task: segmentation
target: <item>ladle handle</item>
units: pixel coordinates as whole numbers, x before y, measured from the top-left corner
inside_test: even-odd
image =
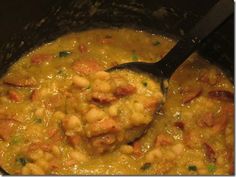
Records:
[[[192,54],[197,47],[199,43],[203,40],[212,32],[224,22],[229,16],[233,14],[234,10],[234,4],[233,0],[219,0],[210,10],[194,27],[188,34],[184,36],[184,38],[179,41],[164,58],[160,61],[158,65],[161,63],[164,69],[163,68],[163,73],[166,78],[169,78],[178,67],[180,65]]]

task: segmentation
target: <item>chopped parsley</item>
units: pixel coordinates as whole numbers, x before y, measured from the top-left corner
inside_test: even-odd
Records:
[[[194,165],[190,165],[189,167],[188,165],[188,170],[191,171],[197,171],[197,167]]]
[[[62,58],[69,56],[71,53],[70,51],[60,51],[59,53],[59,57]]]
[[[152,43],[154,44],[152,45],[156,46],[160,45],[160,42],[158,41],[156,41]]]
[[[133,49],[131,57],[133,61],[137,61],[139,57]]]
[[[16,162],[20,164],[21,166],[25,166],[29,161],[28,159],[22,156],[20,156],[16,158]]]
[[[36,117],[34,120],[35,123],[42,123],[43,121],[40,117]]]
[[[22,142],[22,137],[18,136],[13,136],[10,142],[11,145],[16,145]]]
[[[207,167],[209,172],[212,173],[214,173],[216,170],[216,165],[213,164],[209,164]]]
[[[146,170],[150,168],[152,164],[150,163],[144,163],[143,166],[142,165],[140,169],[142,170]]]
[[[148,85],[149,84],[145,81],[142,82],[142,83],[144,87],[147,87]]]

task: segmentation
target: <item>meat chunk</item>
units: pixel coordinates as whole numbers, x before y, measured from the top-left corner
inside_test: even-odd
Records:
[[[205,113],[202,115],[201,116],[197,121],[197,125],[200,127],[212,127],[214,124],[214,118],[213,113],[209,112]]]
[[[137,157],[141,157],[143,154],[142,150],[142,146],[140,142],[141,141],[135,141],[133,144],[133,154]]]
[[[194,148],[202,146],[201,145],[201,139],[199,135],[198,131],[192,130],[190,131],[185,131],[184,134],[183,138],[184,144],[190,148]]]
[[[31,58],[31,63],[34,64],[41,64],[42,63],[53,59],[53,55],[48,54],[44,54],[42,53],[40,54],[34,54]]]
[[[202,89],[200,88],[187,88],[183,90],[182,91],[182,103],[185,104],[189,103],[190,102],[200,96],[202,92]]]
[[[86,127],[85,126],[87,136],[90,137],[96,136],[108,133],[114,133],[119,131],[120,129],[120,125],[114,120],[110,118],[107,118],[103,119],[94,123],[87,124]]]
[[[221,73],[214,68],[213,69],[207,70],[205,70],[201,72],[199,77],[199,81],[210,85],[212,86],[217,84],[217,82],[218,84],[220,80],[222,75],[221,74]]]
[[[3,79],[3,81],[4,83],[12,86],[23,87],[31,87],[36,86],[37,83],[34,77],[19,75],[9,75],[7,76]]]
[[[11,101],[18,102],[22,100],[22,96],[19,92],[12,90],[11,89],[8,93],[8,97]]]
[[[213,91],[209,91],[208,94],[209,98],[214,99],[220,100],[222,101],[226,101],[233,102],[234,100],[234,94],[232,92],[224,90],[211,90]]]
[[[107,151],[112,149],[112,145],[115,143],[116,139],[115,135],[111,134],[106,134],[106,135],[98,137],[92,138],[91,143],[93,147],[93,152],[98,153],[103,153]]]
[[[122,97],[130,95],[136,92],[136,87],[132,86],[134,85],[128,84],[127,85],[119,86],[115,89],[114,94],[115,96]]]
[[[118,99],[112,95],[114,94],[108,93],[104,93],[96,92],[92,94],[92,101],[93,101],[97,103],[104,104],[109,104],[114,101]]]
[[[63,136],[61,132],[58,128],[54,128],[50,129],[49,133],[48,131],[49,138],[52,142],[56,143],[61,141],[63,138]]]
[[[43,142],[39,141],[41,142],[34,142],[30,144],[29,145],[27,148],[27,152],[31,152],[36,150],[39,149],[44,150],[42,151],[50,152],[51,150],[52,145],[48,144],[50,143]]]
[[[72,136],[67,136],[67,139],[68,143],[74,147],[78,146],[81,142],[81,138],[80,135],[74,135]]]
[[[160,103],[161,103],[160,100],[159,100],[155,98],[152,97],[144,99],[144,108],[150,110],[148,111],[155,112],[156,111]]]
[[[80,44],[78,48],[81,54],[82,53],[87,53],[88,51],[87,47],[83,44]]]
[[[178,121],[174,123],[174,126],[178,128],[183,131],[185,127],[185,126],[184,122],[180,121]]]
[[[5,141],[8,141],[14,132],[15,130],[15,125],[19,123],[17,120],[9,118],[2,118],[4,119],[0,119],[0,138]]]
[[[203,146],[206,157],[209,162],[214,163],[216,162],[215,152],[212,147],[208,144],[207,143],[203,143]]]
[[[163,146],[171,145],[173,142],[173,140],[169,135],[161,134],[157,136],[155,144],[156,147]]]
[[[72,65],[72,69],[79,74],[88,74],[95,73],[95,72],[103,70],[103,68],[96,60],[88,59],[86,60],[81,60],[77,61]]]
[[[212,127],[212,130],[213,134],[219,133],[224,131],[226,127],[228,122],[227,115],[228,114],[221,114],[218,119],[217,119]]]

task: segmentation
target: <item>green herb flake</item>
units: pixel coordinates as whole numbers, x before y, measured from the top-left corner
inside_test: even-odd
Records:
[[[19,136],[13,136],[10,142],[11,145],[16,145],[22,142],[22,138]]]
[[[142,83],[144,87],[147,87],[148,85],[149,84],[145,81],[142,82]]]
[[[39,124],[43,122],[43,120],[41,118],[37,117],[34,119],[34,122]]]
[[[207,167],[209,172],[212,173],[214,173],[216,170],[216,165],[213,164],[209,164]]]
[[[61,58],[69,56],[71,53],[70,51],[60,51],[59,54],[60,59]]]
[[[188,165],[188,170],[191,171],[197,171],[197,167],[194,165],[190,165],[189,167]]]
[[[152,45],[156,46],[160,45],[160,42],[158,41],[156,41],[152,43],[154,44]]]
[[[152,164],[150,163],[144,163],[143,166],[142,165],[140,169],[142,170],[146,170],[150,168]]]
[[[16,162],[20,164],[22,166],[24,166],[30,161],[26,158],[21,156],[16,158]]]
[[[139,57],[136,53],[134,49],[132,52],[132,53],[131,57],[133,61],[137,61]]]
[[[91,83],[86,89],[91,89],[92,85],[91,87]]]

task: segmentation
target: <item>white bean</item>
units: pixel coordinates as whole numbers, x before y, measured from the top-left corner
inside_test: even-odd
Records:
[[[73,159],[78,161],[79,162],[85,162],[89,159],[88,158],[84,153],[77,151],[72,151],[70,154],[70,155]]]
[[[104,111],[101,110],[97,108],[93,108],[91,109],[86,113],[85,117],[86,121],[90,123],[98,121],[104,118],[105,114]]]
[[[106,80],[110,79],[110,74],[108,72],[102,71],[97,71],[99,72],[95,73],[95,76],[97,79]]]
[[[110,116],[114,117],[118,115],[118,110],[117,105],[113,105],[111,106],[110,106],[108,111],[109,111]]]
[[[90,83],[86,78],[78,76],[74,76],[72,80],[73,82],[77,87],[81,89],[84,88],[88,88],[90,84]]]
[[[125,154],[129,154],[133,153],[134,150],[132,146],[128,145],[123,145],[120,147],[120,151]]]
[[[183,153],[184,149],[184,145],[181,143],[179,143],[173,146],[172,147],[172,151],[177,155],[179,155]]]
[[[106,93],[111,91],[111,87],[109,83],[105,81],[97,80],[95,80],[92,87],[93,89],[93,91],[98,92],[102,92]]]
[[[160,149],[156,148],[157,149],[154,149],[148,152],[146,156],[146,161],[151,163],[155,161],[154,160],[162,157],[162,153]]]
[[[141,103],[134,103],[134,107],[136,111],[140,112],[144,111],[144,105]]]
[[[73,129],[79,131],[83,130],[82,129],[82,125],[81,122],[79,118],[73,115],[68,118],[67,127],[69,129]]]

